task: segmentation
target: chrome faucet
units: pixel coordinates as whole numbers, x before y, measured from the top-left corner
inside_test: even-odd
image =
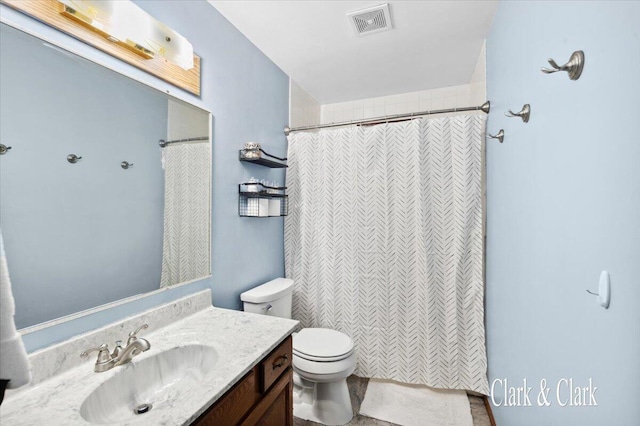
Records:
[[[127,345],[124,349],[121,345],[121,341],[117,341],[114,351],[110,353],[107,344],[103,344],[99,347],[89,349],[81,353],[81,357],[85,357],[94,351],[99,351],[98,356],[94,368],[94,372],[105,372],[117,366],[129,363],[133,358],[141,353],[150,349],[151,345],[146,339],[138,338],[137,335],[142,329],[147,329],[149,324],[144,324],[129,334]]]

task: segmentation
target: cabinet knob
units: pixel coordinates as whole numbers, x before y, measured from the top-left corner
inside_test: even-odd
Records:
[[[288,360],[288,355],[285,354],[275,359],[274,362],[272,366],[273,370],[275,370],[285,365]],[[281,361],[279,362],[275,362],[279,360],[281,359]]]

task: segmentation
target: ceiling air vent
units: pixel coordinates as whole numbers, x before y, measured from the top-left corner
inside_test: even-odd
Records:
[[[362,36],[389,30],[393,28],[392,25],[389,9],[389,5],[387,3],[371,7],[348,13],[347,15],[357,36]]]

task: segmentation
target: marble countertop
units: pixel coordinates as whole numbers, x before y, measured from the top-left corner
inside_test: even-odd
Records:
[[[197,418],[294,330],[298,321],[210,307],[144,336],[151,344],[151,349],[136,357],[132,362],[136,363],[159,352],[179,346],[194,344],[212,346],[218,353],[219,358],[213,371],[204,377],[197,388],[179,389],[174,404],[166,403],[155,406],[149,412],[130,421],[124,421],[120,425],[187,425]],[[24,425],[51,424],[70,426],[93,424],[83,418],[80,413],[81,404],[92,391],[128,365],[117,367],[103,373],[94,373],[93,368],[96,356],[94,352],[88,361],[70,370],[55,376],[9,398],[0,406],[0,424],[16,426]]]

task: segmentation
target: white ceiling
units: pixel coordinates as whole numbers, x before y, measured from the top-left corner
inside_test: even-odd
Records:
[[[469,83],[479,55],[483,41],[487,36],[499,0],[483,1],[389,1],[394,30],[360,37],[356,36],[346,16],[348,12],[380,4],[385,0],[357,1],[231,1],[209,0],[211,4],[288,75],[322,104],[361,99]]]

